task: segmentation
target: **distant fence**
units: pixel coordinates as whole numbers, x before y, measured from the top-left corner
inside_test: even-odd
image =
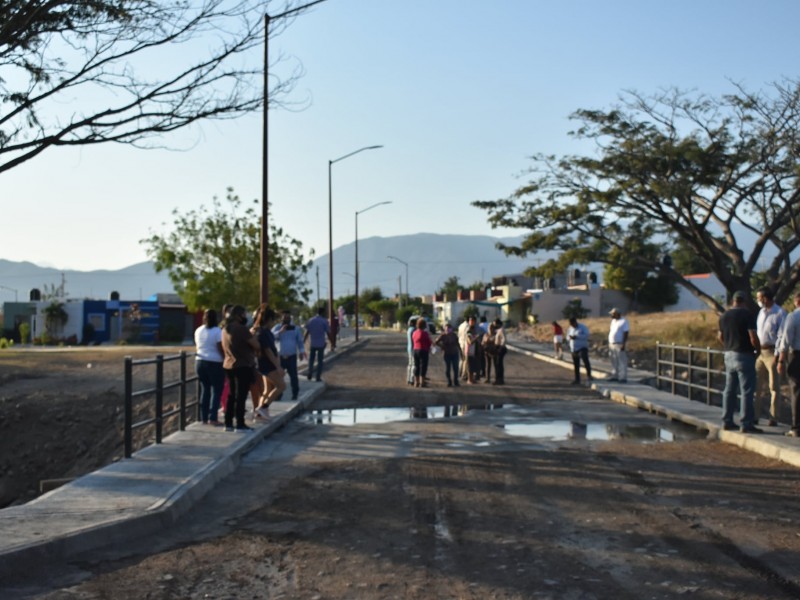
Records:
[[[134,360],[130,355],[124,358],[125,385],[124,400],[124,457],[131,458],[133,450],[133,430],[152,425],[155,425],[155,443],[162,443],[164,421],[170,417],[178,415],[179,430],[185,430],[187,422],[187,409],[194,407],[199,408],[199,394],[195,383],[195,399],[187,404],[187,386],[198,379],[193,369],[190,377],[187,373],[187,358],[195,356],[182,351],[179,355],[170,356],[158,355],[154,358]],[[150,366],[154,366],[154,386],[134,391],[133,366]],[[137,422],[133,422],[133,410],[134,398],[154,397],[154,410],[150,412],[152,416]],[[164,393],[174,389],[178,390],[178,406],[164,413]],[[179,374],[177,379],[165,383],[164,366],[179,360]]]
[[[656,343],[656,388],[670,391],[674,395],[686,396],[691,400],[703,401],[710,405],[720,406],[725,383],[724,362],[724,352],[716,349]]]

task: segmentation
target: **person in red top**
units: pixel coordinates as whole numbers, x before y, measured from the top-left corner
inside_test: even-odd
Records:
[[[412,335],[412,342],[414,361],[414,369],[415,387],[426,387],[425,381],[427,374],[428,362],[430,349],[432,345],[432,341],[428,331],[425,319],[421,318],[417,321],[417,328]]]
[[[561,360],[563,353],[563,329],[556,320],[552,322],[554,336],[553,341],[555,354],[555,358]]]

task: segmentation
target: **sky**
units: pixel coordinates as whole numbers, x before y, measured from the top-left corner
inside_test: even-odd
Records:
[[[796,78],[800,55],[796,25],[800,20],[800,3],[793,0],[558,0],[329,0],[294,19],[284,33],[270,41],[270,54],[288,56],[275,72],[286,74],[301,63],[305,73],[289,100],[306,105],[302,110],[270,110],[269,166],[271,220],[320,256],[328,250],[328,162],[366,146],[383,145],[335,163],[332,168],[333,248],[353,242],[355,212],[379,202],[392,202],[358,216],[359,238],[427,232],[511,236],[524,231],[489,228],[484,212],[469,205],[471,201],[504,198],[525,182],[531,154],[591,151],[566,135],[576,125],[567,117],[578,108],[609,109],[626,89],[649,94],[670,86],[716,95],[733,92],[732,80],[758,91],[785,77]],[[207,122],[163,140],[181,150],[143,150],[117,145],[51,150],[0,176],[3,233],[0,237],[0,258],[76,270],[117,269],[147,260],[143,237],[168,231],[174,209],[185,213],[224,195],[231,186],[243,200],[260,199],[262,155],[261,113],[233,121]]]

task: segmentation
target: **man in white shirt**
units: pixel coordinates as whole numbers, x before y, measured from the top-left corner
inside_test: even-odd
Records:
[[[608,340],[609,346],[609,356],[612,366],[612,375],[607,381],[617,381],[621,383],[627,383],[627,369],[628,361],[626,347],[629,334],[629,324],[627,320],[622,317],[620,311],[616,308],[612,308],[610,313],[612,319],[611,322]]]
[[[769,393],[769,426],[777,426],[778,404],[780,397],[780,376],[777,371],[776,350],[779,334],[782,329],[786,313],[780,306],[774,303],[774,295],[771,289],[762,286],[757,292],[757,300],[760,308],[757,318],[757,333],[761,347],[761,351],[756,360],[756,367],[757,383],[755,401],[755,414],[756,422],[761,416],[765,398]]]
[[[794,295],[795,310],[786,317],[784,330],[779,339],[778,348],[777,370],[779,374],[786,373],[789,382],[791,393],[791,429],[785,434],[792,437],[800,437],[800,291]]]

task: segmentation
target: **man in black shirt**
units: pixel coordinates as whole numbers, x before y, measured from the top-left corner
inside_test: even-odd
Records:
[[[722,399],[723,405],[723,429],[732,430],[736,428],[733,418],[736,407],[736,397],[740,396],[740,431],[747,433],[763,433],[755,425],[754,396],[756,381],[755,361],[760,351],[755,314],[746,307],[747,296],[743,291],[736,291],[733,296],[733,306],[719,318],[719,339],[723,344],[725,352],[724,356],[726,381]]]

